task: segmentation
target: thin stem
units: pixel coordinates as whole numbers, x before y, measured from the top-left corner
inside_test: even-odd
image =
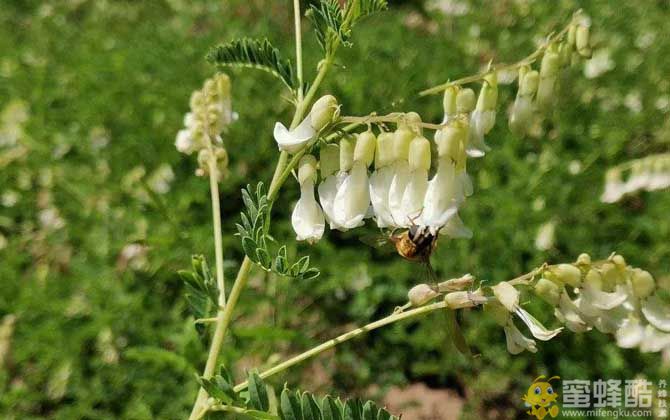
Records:
[[[293,0],[294,16],[294,25],[295,29],[296,49],[297,72],[298,82],[298,103],[301,103],[303,100],[303,76],[302,53],[301,26],[300,4],[299,0]]]
[[[260,378],[266,378],[283,371],[305,360],[315,356],[340,344],[368,332],[393,323],[402,320],[411,318],[437,310],[446,308],[447,304],[443,301],[417,308],[409,311],[395,313],[366,325],[343,334],[281,363],[259,374]],[[248,386],[248,382],[246,381],[240,384],[235,386],[234,390],[238,392],[244,389]]]
[[[373,114],[366,116],[359,117],[357,116],[345,116],[341,118],[341,122],[356,123],[359,125],[377,123],[399,123],[404,117],[404,113],[395,112],[382,116],[378,116]],[[422,122],[415,124],[421,127],[434,130],[439,130],[447,126],[444,124],[435,124]]]
[[[532,63],[542,56],[545,50],[553,43],[565,36],[568,32],[570,28],[574,23],[575,16],[570,21],[561,31],[554,35],[550,35],[544,43],[531,54],[518,62],[510,64],[502,64],[497,66],[493,66],[484,72],[448,82],[424,90],[419,93],[419,97],[433,94],[439,94],[449,87],[454,86],[458,86],[482,80],[488,75],[494,72],[503,72],[513,70]]]
[[[221,219],[220,200],[218,184],[218,170],[215,156],[211,147],[210,148],[209,173],[210,189],[212,204],[212,212],[215,248],[216,273],[217,281],[217,286],[219,290],[219,296],[218,303],[220,307],[224,307],[226,302],[225,291],[225,285],[223,265],[222,233],[221,230]]]

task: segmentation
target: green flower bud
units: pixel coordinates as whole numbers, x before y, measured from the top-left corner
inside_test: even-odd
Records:
[[[439,294],[434,290],[427,284],[420,284],[411,288],[408,294],[408,298],[412,305],[413,306],[421,306],[428,302]]]
[[[468,132],[467,127],[463,122],[456,121],[440,130],[436,131],[435,138],[438,154],[441,157],[448,157],[457,162],[465,159],[465,145],[467,141]]]
[[[316,178],[316,166],[317,162],[315,157],[311,155],[307,154],[302,157],[299,163],[298,168],[298,180],[301,185],[308,181],[315,182]]]
[[[590,266],[592,262],[590,255],[586,253],[583,253],[579,255],[577,259],[576,264],[582,266]]]
[[[482,86],[477,102],[476,109],[483,111],[495,110],[497,102],[498,95],[497,80],[497,72],[493,72],[483,78],[485,81]]]
[[[557,306],[560,300],[560,296],[561,290],[557,284],[545,278],[539,279],[534,288],[536,294],[545,301],[553,306]]]
[[[525,96],[533,96],[537,90],[539,82],[539,73],[535,70],[531,70],[526,73],[523,77],[520,89],[520,95]]]
[[[340,155],[339,146],[335,144],[326,144],[321,147],[320,152],[320,165],[321,175],[323,179],[339,171],[339,164],[340,166],[339,157]]]
[[[558,53],[559,57],[559,61],[560,67],[566,67],[571,64],[572,55],[573,51],[571,46],[568,43],[564,42],[559,45]]]
[[[407,126],[411,129],[417,134],[422,134],[422,129],[421,125],[422,121],[420,115],[415,112],[409,112],[404,115],[404,119]]]
[[[310,118],[311,124],[315,131],[319,131],[328,124],[336,117],[336,113],[338,110],[338,104],[336,98],[331,95],[324,95],[313,104],[310,114]]]
[[[605,263],[601,268],[601,272],[603,280],[603,290],[608,291],[613,291],[617,284],[622,284],[625,279],[623,275],[625,273],[617,267],[614,263]]]
[[[445,115],[451,116],[457,114],[457,104],[456,97],[457,99],[458,89],[454,86],[450,86],[445,90],[443,100],[443,106]]]
[[[567,38],[567,43],[571,48],[575,48],[576,46],[576,37],[577,25],[574,24],[569,27]]]
[[[634,269],[632,277],[632,284],[634,295],[638,298],[642,299],[647,297],[652,294],[655,288],[655,282],[653,276],[648,272],[644,270],[638,269]]]
[[[409,148],[410,144],[416,134],[405,124],[401,124],[398,128],[394,133],[393,146],[393,158],[396,160],[408,160]]]
[[[372,131],[366,131],[358,135],[354,151],[354,161],[360,161],[364,162],[367,167],[374,161],[374,157],[376,144],[376,137]]]
[[[340,142],[340,171],[348,171],[352,168],[353,164],[354,145],[352,143],[348,138],[343,138]]]
[[[592,54],[592,50],[590,44],[590,35],[589,26],[579,25],[576,30],[576,41],[575,43],[577,52],[584,58],[590,58]]]
[[[198,152],[197,160],[199,167],[203,169],[207,169],[212,155],[209,149],[203,149]]]
[[[603,290],[603,277],[599,271],[595,269],[590,269],[585,276],[584,283],[598,290]]]
[[[394,141],[394,137],[393,133],[385,132],[381,132],[377,138],[377,143],[375,157],[375,168],[379,169],[393,162]]]
[[[550,49],[545,52],[542,60],[540,72],[540,78],[537,91],[536,101],[539,107],[545,109],[549,108],[554,103],[554,92],[560,63],[558,53]]]
[[[552,271],[556,277],[556,280],[564,284],[567,284],[573,287],[579,287],[581,284],[581,271],[576,266],[569,264],[560,264],[552,268]]]
[[[625,270],[627,266],[626,262],[624,257],[618,254],[612,257],[612,261],[619,270]]]
[[[410,144],[408,160],[409,164],[411,170],[417,170],[421,169],[426,171],[430,169],[431,161],[431,150],[430,143],[427,138],[420,136],[422,137],[415,137]]]
[[[475,93],[471,88],[466,88],[459,91],[456,98],[457,110],[458,113],[469,113],[473,111],[475,107],[476,99]]]

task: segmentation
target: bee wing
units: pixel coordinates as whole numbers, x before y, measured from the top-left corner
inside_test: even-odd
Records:
[[[396,252],[395,246],[391,240],[386,236],[378,234],[372,234],[370,235],[364,235],[359,238],[359,240],[369,246],[378,250],[383,253],[392,253]]]

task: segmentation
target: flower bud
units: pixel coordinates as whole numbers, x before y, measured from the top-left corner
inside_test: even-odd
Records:
[[[552,268],[552,271],[558,281],[562,283],[567,284],[573,287],[579,287],[581,284],[581,272],[578,268],[573,265],[569,264],[560,264],[557,266]]]
[[[409,112],[404,115],[404,119],[407,126],[411,129],[417,134],[421,134],[422,130],[421,125],[422,120],[419,114],[415,112]]]
[[[441,157],[449,157],[456,162],[460,161],[465,153],[465,145],[468,133],[466,126],[462,123],[458,122],[454,122],[443,128],[443,129],[436,131],[435,138],[438,154]]]
[[[347,138],[340,139],[340,162],[339,166],[341,171],[349,171],[353,165],[354,146],[351,141]]]
[[[583,253],[579,255],[577,259],[576,264],[582,266],[590,266],[592,261],[590,255],[586,253]]]
[[[450,293],[445,296],[445,302],[450,309],[457,309],[464,308],[473,307],[477,305],[482,304],[487,302],[487,298],[481,295],[481,289],[473,292],[467,291],[459,291]]]
[[[523,96],[533,96],[537,90],[538,85],[539,81],[539,73],[535,70],[531,70],[526,73],[523,77],[522,82],[520,86],[520,94]]]
[[[512,285],[507,282],[503,281],[494,286],[491,287],[495,296],[498,300],[507,310],[511,312],[515,312],[519,304],[519,297],[520,293]]]
[[[331,95],[324,95],[313,104],[310,114],[310,122],[315,131],[319,131],[333,120],[338,109],[338,104],[336,98]]]
[[[326,144],[321,147],[320,152],[320,163],[321,177],[325,178],[339,171],[339,164],[340,166],[339,158],[340,154],[339,147],[335,144]]]
[[[375,157],[375,169],[379,169],[393,162],[393,151],[394,147],[393,143],[394,137],[393,133],[386,132],[382,132],[377,137],[377,141]]]
[[[360,161],[364,162],[367,167],[373,162],[374,158],[376,143],[376,137],[372,131],[366,131],[358,135],[356,143],[354,150],[354,161]]]
[[[317,162],[315,157],[309,154],[302,157],[299,163],[298,176],[298,180],[301,185],[308,181],[315,182],[316,178],[316,166]]]
[[[545,53],[542,60],[540,72],[540,78],[538,86],[536,99],[537,103],[540,108],[546,109],[552,105],[554,101],[554,90],[557,78],[559,67],[559,54],[550,48]]]
[[[473,90],[469,88],[465,88],[460,90],[457,95],[456,99],[457,111],[459,113],[469,113],[473,111],[475,107],[476,98],[475,94]]]
[[[584,284],[594,288],[597,290],[603,290],[603,277],[599,271],[595,269],[591,269],[586,273],[584,280]]]
[[[474,278],[471,274],[467,274],[459,278],[450,279],[439,283],[438,286],[438,291],[443,292],[460,291],[470,287],[474,283]]]
[[[641,299],[647,297],[652,294],[655,288],[655,282],[653,276],[648,272],[644,270],[638,269],[633,270],[632,285],[635,296]]]
[[[623,272],[614,264],[609,262],[604,264],[601,268],[603,290],[610,291],[614,290],[617,284],[620,284],[624,282]]]
[[[536,294],[541,298],[548,303],[553,306],[557,306],[560,301],[560,290],[559,286],[555,283],[545,278],[540,278],[536,284],[534,288]]]
[[[415,135],[412,131],[406,124],[401,124],[398,128],[394,133],[393,144],[393,156],[394,160],[407,160],[408,158],[410,142],[412,141]]]
[[[570,47],[575,48],[576,46],[576,37],[577,25],[573,24],[569,28],[567,36],[567,43]]]
[[[498,95],[497,80],[497,73],[493,72],[484,77],[484,82],[481,88],[476,107],[477,110],[484,111],[495,110],[497,102]]]
[[[421,306],[428,302],[439,294],[434,290],[427,284],[420,284],[411,288],[408,294],[408,298],[412,305],[413,306]]]
[[[592,50],[590,44],[590,34],[589,27],[584,25],[579,25],[576,30],[576,39],[575,43],[577,51],[582,57],[586,58],[590,58],[592,54]]]
[[[426,171],[430,169],[431,161],[431,153],[430,142],[426,138],[421,136],[422,137],[415,137],[410,144],[408,160],[409,164],[411,170],[417,170],[421,169]]]
[[[613,256],[611,260],[619,270],[625,270],[627,266],[626,262],[624,257],[618,254]]]
[[[204,168],[202,169],[208,168],[209,162],[212,156],[210,151],[208,150],[210,149],[203,149],[198,152],[197,160],[199,167]]]
[[[566,67],[571,64],[572,55],[573,51],[571,46],[568,43],[564,42],[559,45],[558,53],[559,57],[559,63],[560,67]]]
[[[445,90],[443,100],[443,104],[444,112],[446,116],[454,116],[457,112],[457,104],[456,97],[457,99],[458,89],[454,86],[450,86]]]

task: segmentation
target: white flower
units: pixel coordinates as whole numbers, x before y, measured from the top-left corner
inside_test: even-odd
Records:
[[[563,328],[561,327],[553,330],[549,330],[545,327],[536,319],[529,313],[520,307],[517,307],[515,312],[518,317],[525,323],[530,330],[533,336],[538,339],[543,341],[547,341],[551,339],[561,332]]]
[[[537,352],[536,342],[533,340],[526,337],[520,332],[511,319],[510,319],[508,323],[504,328],[506,339],[507,348],[509,353],[515,355],[527,350],[533,353]]]
[[[193,153],[195,150],[195,143],[192,136],[190,129],[183,129],[178,131],[175,142],[175,147],[180,153],[189,154]]]
[[[393,169],[390,165],[393,158],[393,133],[383,132],[377,138],[377,144],[375,158],[375,169],[370,178],[370,192],[371,202],[377,224],[379,228],[390,227],[396,227],[389,206],[389,195],[391,183],[393,179]]]
[[[625,195],[627,191],[626,184],[622,181],[621,177],[621,173],[617,170],[611,170],[606,173],[605,190],[600,198],[602,202],[609,203],[613,203],[618,201]]]
[[[651,325],[647,325],[644,332],[644,336],[641,342],[639,347],[641,352],[657,352],[670,347],[670,334],[661,331],[655,328]]]
[[[333,218],[338,229],[343,231],[363,225],[370,206],[370,192],[368,174],[368,166],[373,162],[376,144],[376,137],[369,131],[359,134],[352,156],[350,152],[351,146],[347,139],[343,139],[340,144],[340,151],[341,155],[340,164],[341,171],[350,167],[350,171],[337,190],[334,201],[333,210]]]
[[[618,346],[622,348],[634,348],[639,346],[645,335],[645,329],[636,317],[630,316],[615,333]]]
[[[455,164],[447,157],[440,157],[438,163],[437,171],[428,184],[423,204],[423,211],[421,215],[422,224],[430,227],[433,232],[437,232],[439,230],[457,214],[459,206],[464,198],[462,187],[459,183],[456,174]]]
[[[405,191],[410,179],[409,152],[411,142],[416,134],[405,124],[401,124],[393,135],[393,157],[394,161],[391,165],[393,169],[393,177],[390,183],[388,204],[394,224],[399,227],[406,227],[411,225],[412,221],[404,211],[403,204],[403,199]]]
[[[323,213],[321,208],[317,202],[314,195],[314,185],[316,177],[316,159],[310,155],[306,155],[301,160],[298,175],[301,191],[301,195],[292,213],[292,225],[295,232],[297,240],[305,240],[311,243],[318,241],[322,237],[325,227],[325,222]]]
[[[555,310],[555,315],[559,321],[563,322],[567,327],[570,330],[574,332],[584,332],[590,330],[591,328],[582,318],[578,310],[578,308],[569,297],[567,293],[563,290],[560,297],[559,305]]]
[[[311,117],[308,115],[297,127],[292,130],[287,129],[285,125],[280,122],[276,122],[273,133],[274,138],[278,145],[280,150],[290,153],[296,153],[316,135],[316,131],[311,124]]]
[[[653,295],[642,302],[641,310],[648,322],[658,329],[665,332],[670,332],[670,305],[664,302],[660,297]]]

